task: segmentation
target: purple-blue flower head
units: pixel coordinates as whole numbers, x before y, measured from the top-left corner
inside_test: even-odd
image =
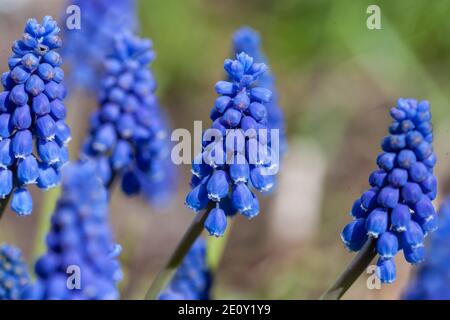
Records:
[[[276,89],[275,78],[269,69],[265,73],[260,76],[257,82],[257,85],[267,88],[272,91],[272,99],[266,104],[266,108],[262,110],[267,114],[267,125],[269,129],[279,129],[279,142],[280,144],[279,149],[282,156],[287,150],[287,142],[285,128],[285,120],[283,111],[279,104],[278,92]],[[261,38],[258,32],[249,27],[242,27],[235,32],[233,36],[233,48],[235,55],[244,52],[253,57],[255,62],[269,64],[267,59],[261,48]]]
[[[393,121],[389,128],[389,134],[381,140],[382,151],[377,158],[378,169],[372,172],[369,178],[370,189],[363,193],[361,197],[355,201],[351,213],[355,220],[347,225],[341,233],[341,238],[350,251],[359,251],[369,236],[376,242],[376,249],[379,256],[377,267],[377,274],[382,282],[389,283],[395,281],[396,270],[393,258],[399,250],[403,250],[405,260],[412,264],[418,264],[424,260],[424,239],[427,234],[435,230],[437,226],[437,216],[432,202],[435,198],[437,193],[437,181],[433,171],[436,161],[432,145],[433,139],[430,108],[428,101],[417,101],[413,99],[398,99],[396,107],[392,108],[390,112]]]
[[[6,244],[2,244],[0,247],[0,300],[20,300],[23,291],[30,282],[30,279],[28,271],[28,266],[24,260],[21,251],[16,247]]]
[[[429,249],[427,253],[425,262],[418,267],[413,276],[403,296],[404,299],[413,300],[450,300],[450,276],[449,272],[450,264],[450,250],[449,246],[450,236],[450,200],[448,197],[441,206],[439,211],[438,218],[435,222],[439,223],[439,229],[431,236],[431,240],[429,244]]]
[[[159,296],[159,300],[210,300],[210,291],[212,283],[212,275],[207,265],[206,256],[206,243],[204,238],[199,238],[190,249],[180,266],[178,268],[174,276],[168,286],[163,290]]]
[[[116,178],[121,179],[122,190],[128,195],[141,194],[150,200],[165,200],[172,190],[174,169],[170,160],[170,139],[167,122],[155,95],[156,83],[153,73],[148,67],[155,57],[151,41],[147,39],[141,39],[128,33],[116,36],[114,44],[114,52],[104,62],[104,73],[99,96],[99,109],[92,114],[90,134],[84,144],[83,153],[83,158],[95,158],[99,164],[99,169],[105,185],[109,185],[112,179]]]
[[[267,113],[266,106],[271,100],[271,92],[268,88],[257,86],[258,78],[268,69],[264,63],[256,63],[253,58],[243,52],[236,56],[236,60],[225,59],[224,67],[230,81],[220,81],[216,83],[215,90],[221,96],[217,98],[211,113],[212,127],[205,131],[202,141],[203,148],[202,153],[196,156],[192,165],[193,178],[191,182],[192,191],[186,196],[186,205],[195,211],[200,211],[210,206],[212,210],[205,222],[205,227],[211,235],[220,236],[224,234],[227,225],[226,216],[239,212],[250,220],[259,213],[259,203],[253,191],[267,192],[271,191],[275,184],[274,177],[278,170],[279,150],[272,145],[271,132],[267,125]]]
[[[58,35],[60,30],[53,18],[45,16],[40,24],[36,19],[29,19],[26,24],[22,39],[15,41],[12,47],[13,53],[8,61],[9,71],[2,74],[2,82],[4,90],[0,95],[0,177],[0,198],[8,198],[12,193],[11,208],[19,215],[29,215],[32,211],[32,199],[27,186],[35,183],[40,188],[46,190],[58,184],[60,168],[68,161],[68,153],[67,144],[70,140],[70,130],[65,121],[66,112],[63,102],[66,95],[66,90],[62,82],[64,74],[61,68],[62,59],[55,49],[61,48],[61,41]],[[44,170],[53,171],[54,180],[48,180]]]
[[[79,162],[71,164],[64,170],[62,188],[62,193],[57,203],[56,209],[51,219],[51,227],[46,238],[47,252],[38,259],[35,264],[36,281],[24,290],[23,299],[45,300],[62,299],[67,300],[82,299],[95,300],[116,299],[120,296],[116,284],[123,278],[117,258],[120,252],[120,246],[115,244],[109,223],[108,212],[108,193],[98,175],[96,164],[88,161],[83,163]]]
[[[136,12],[136,0],[67,0],[67,6],[74,5],[80,7],[80,28],[64,28],[64,39],[67,44],[62,52],[70,67],[69,80],[70,85],[76,87],[81,88],[89,92],[96,93],[99,88],[101,77],[103,62],[106,57],[113,52],[114,41],[113,40],[116,35],[126,31],[137,31],[138,27]],[[69,18],[65,13],[63,18],[65,22]]]

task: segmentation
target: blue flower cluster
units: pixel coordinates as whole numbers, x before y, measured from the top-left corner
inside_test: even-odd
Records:
[[[19,249],[7,244],[2,244],[0,247],[0,300],[20,300],[23,289],[30,283],[30,278],[28,272],[28,267],[23,258]]]
[[[283,111],[279,104],[279,100],[278,91],[277,92],[274,76],[268,69],[265,73],[260,76],[257,82],[257,85],[267,88],[272,91],[272,99],[266,104],[267,110],[267,125],[269,129],[279,129],[279,144],[280,154],[283,155],[287,149],[287,142],[285,128],[285,121]],[[253,57],[256,62],[268,64],[267,59],[261,48],[261,39],[259,33],[250,27],[242,27],[234,33],[233,40],[233,46],[235,54],[238,54],[244,52]]]
[[[193,176],[191,182],[192,189],[186,199],[186,205],[195,211],[204,210],[209,206],[215,204],[205,222],[205,227],[211,235],[222,236],[226,228],[227,222],[226,215],[231,215],[238,212],[250,219],[256,216],[259,212],[259,203],[251,188],[264,192],[271,190],[275,183],[274,173],[278,170],[275,151],[272,150],[270,136],[267,129],[267,110],[266,105],[271,99],[271,91],[263,87],[255,86],[256,79],[268,69],[264,63],[255,63],[253,58],[244,53],[236,55],[236,60],[225,59],[224,68],[232,81],[218,81],[215,87],[216,91],[220,96],[216,100],[211,112],[212,128],[205,131],[202,141],[203,151],[193,161],[192,170]]]
[[[122,189],[125,194],[130,195],[140,194],[153,196],[153,199],[161,199],[164,194],[170,193],[173,181],[171,168],[169,136],[165,117],[160,108],[158,100],[154,93],[156,89],[156,82],[153,75],[148,66],[153,60],[155,56],[150,40],[138,38],[129,34],[118,35],[115,40],[114,53],[105,60],[105,74],[102,81],[99,99],[100,108],[91,115],[91,132],[84,145],[82,158],[95,158],[98,164],[98,169],[105,185],[109,185],[114,178],[120,174]]]
[[[136,13],[136,0],[69,0],[66,6],[75,5],[80,8],[81,20],[80,29],[68,29],[66,25],[64,32],[64,38],[67,44],[64,48],[63,55],[71,68],[69,76],[71,86],[78,87],[96,94],[99,88],[99,81],[102,70],[103,62],[106,56],[112,53],[113,49],[113,40],[116,35],[126,31],[135,31],[138,27]],[[69,18],[64,14],[63,19]]]
[[[206,261],[206,243],[204,238],[198,238],[186,256],[166,289],[159,295],[159,300],[210,300],[210,290],[212,282],[212,276],[208,268]]]
[[[436,159],[432,146],[433,136],[432,131],[430,107],[427,101],[419,102],[413,99],[399,99],[396,107],[392,108],[390,113],[393,121],[389,129],[390,134],[383,139],[381,143],[383,151],[377,158],[378,169],[371,173],[369,180],[371,188],[362,194],[361,198],[355,201],[351,213],[354,220],[345,227],[341,235],[343,241],[349,250],[358,252],[370,236],[376,240],[376,250],[379,255],[377,273],[382,282],[389,283],[394,281],[396,276],[396,270],[393,257],[402,249],[406,260],[413,265],[424,261],[424,237],[437,228],[437,216],[432,203],[437,193],[437,180],[433,173]]]
[[[59,174],[60,169],[68,160],[68,150],[66,146],[71,137],[69,127],[65,124],[66,109],[63,103],[66,93],[63,83],[64,72],[61,68],[62,58],[55,50],[61,46],[61,40],[58,35],[60,31],[54,19],[46,15],[40,25],[34,18],[27,21],[22,39],[15,42],[12,47],[13,53],[8,62],[10,71],[3,73],[1,80],[5,91],[0,94],[0,198],[8,198],[12,192],[11,208],[19,215],[29,215],[32,211],[32,198],[27,188],[28,184],[36,184],[39,188],[48,189],[57,185],[60,179]],[[33,146],[35,139],[35,150]],[[32,152],[36,150],[37,155]]]
[[[441,206],[439,213],[439,230],[432,235],[431,239],[430,248],[427,254],[427,258],[417,271],[413,279],[410,283],[403,297],[404,299],[415,300],[450,300],[450,249],[449,245],[450,237],[450,199],[447,199]]]
[[[84,299],[93,300],[116,299],[120,296],[115,284],[123,278],[117,258],[121,250],[120,246],[114,243],[108,220],[108,194],[96,172],[96,165],[92,162],[79,163],[70,164],[64,171],[62,191],[62,195],[58,201],[56,210],[51,219],[51,228],[46,238],[48,251],[38,259],[35,265],[35,272],[37,276],[37,281],[28,287],[23,294],[24,299],[42,300],[61,299],[67,300]]]

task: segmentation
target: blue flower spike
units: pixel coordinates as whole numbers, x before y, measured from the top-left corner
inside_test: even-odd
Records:
[[[127,195],[141,194],[152,203],[160,202],[164,203],[173,190],[174,167],[170,159],[170,138],[164,112],[160,107],[158,100],[155,95],[156,83],[153,73],[148,67],[155,57],[151,41],[147,39],[142,39],[127,33],[116,36],[114,42],[114,49],[104,62],[104,73],[99,96],[99,109],[92,114],[90,134],[83,145],[82,159],[96,159],[105,185],[110,185],[114,178],[120,179],[123,192]]]
[[[29,284],[31,282],[28,271],[28,266],[24,260],[21,251],[17,248],[8,244],[2,244],[0,247],[0,300],[20,300],[22,296],[22,293]]]
[[[81,18],[81,28],[64,28],[64,38],[67,43],[63,50],[63,56],[67,62],[70,68],[69,81],[70,86],[76,88],[80,88],[91,93],[96,93],[100,88],[100,82],[99,75],[102,72],[104,59],[113,52],[115,36],[126,31],[136,32],[138,28],[137,7],[137,0],[70,0],[67,5],[76,5],[80,8]]]
[[[70,140],[70,130],[65,121],[66,112],[63,102],[66,95],[66,90],[62,82],[64,74],[61,68],[62,59],[56,50],[61,47],[61,40],[58,35],[60,30],[53,17],[45,16],[40,24],[36,19],[29,19],[26,24],[22,39],[15,41],[12,47],[13,53],[8,61],[9,71],[2,74],[2,83],[4,90],[0,95],[0,174],[2,178],[0,184],[0,197],[4,199],[12,196],[11,209],[19,215],[24,216],[31,214],[33,205],[31,196],[27,186],[34,183],[40,188],[46,190],[58,184],[60,170],[68,160],[68,152],[67,145]],[[45,170],[54,170],[54,178],[50,183],[45,177]]]
[[[35,272],[38,279],[23,291],[22,298],[36,300],[79,300],[108,300],[120,298],[117,286],[122,277],[120,265],[117,259],[120,252],[120,246],[114,243],[108,219],[108,192],[103,185],[98,175],[96,164],[92,162],[77,162],[69,165],[64,171],[62,186],[62,194],[58,201],[56,209],[51,219],[51,228],[46,237],[47,251],[35,262]],[[80,275],[80,285],[77,289],[75,281],[72,288],[67,287],[68,275]]]
[[[275,186],[274,176],[276,172],[272,168],[278,168],[278,150],[272,146],[267,116],[267,105],[271,100],[271,91],[264,87],[258,86],[258,80],[267,70],[265,63],[255,63],[254,59],[245,53],[238,53],[235,60],[226,59],[224,64],[224,68],[230,81],[220,81],[216,83],[215,90],[219,94],[211,113],[212,127],[205,131],[202,142],[203,148],[202,153],[196,156],[192,165],[193,178],[191,182],[192,189],[186,197],[186,205],[196,212],[210,207],[212,208],[205,222],[205,227],[210,235],[223,236],[227,224],[226,217],[239,212],[250,220],[259,214],[259,203],[253,191],[268,192]]]
[[[187,254],[182,263],[178,268],[174,276],[168,286],[163,290],[159,296],[159,300],[210,300],[210,291],[212,283],[212,275],[206,263],[206,242],[204,238],[198,238]]]
[[[415,270],[411,279],[403,295],[403,299],[414,300],[450,300],[450,280],[448,274],[450,259],[450,249],[448,245],[450,238],[450,198],[447,197],[440,207],[438,217],[437,216],[430,220],[436,228],[439,224],[439,229],[432,235],[425,261]],[[411,250],[410,256],[420,258],[423,253],[423,247],[418,247],[415,251]]]
[[[287,150],[287,142],[285,128],[285,121],[283,111],[279,104],[279,98],[274,75],[268,70],[258,78],[257,85],[269,89],[272,93],[272,98],[266,105],[266,107],[258,103],[253,103],[250,106],[250,112],[254,118],[258,119],[267,118],[267,127],[270,129],[279,129],[279,144],[280,154],[283,155]],[[242,27],[233,34],[233,48],[235,55],[244,52],[253,57],[255,62],[269,65],[266,57],[262,50],[261,38],[259,33],[250,27]]]
[[[390,283],[396,280],[395,264],[393,258],[399,250],[403,250],[405,260],[412,264],[418,264],[424,260],[424,240],[426,236],[437,228],[437,216],[432,202],[435,198],[437,193],[437,181],[433,171],[436,161],[432,146],[433,139],[430,108],[428,101],[417,101],[413,99],[399,99],[396,106],[390,112],[393,121],[389,129],[389,135],[382,139],[381,145],[382,151],[377,158],[378,169],[372,172],[369,178],[370,189],[362,194],[361,198],[355,201],[351,214],[355,220],[348,224],[341,234],[344,243],[350,251],[359,251],[369,236],[376,242],[376,250],[379,256],[376,273],[382,282]]]

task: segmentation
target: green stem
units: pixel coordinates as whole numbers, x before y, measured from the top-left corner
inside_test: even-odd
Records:
[[[376,255],[375,245],[375,241],[371,237],[366,243],[346,269],[336,281],[320,298],[320,300],[339,300],[368,266]]]
[[[181,263],[195,241],[199,237],[203,230],[205,221],[209,214],[212,208],[211,207],[200,213],[197,213],[194,219],[177,246],[175,250],[164,267],[159,273],[148,290],[145,297],[146,300],[155,300],[163,289],[165,288],[170,281]]]
[[[228,217],[228,225],[226,229],[225,233],[222,238],[210,237],[207,240],[207,261],[209,269],[214,273],[219,266],[221,260],[227,244],[229,239],[229,236],[231,232],[234,220],[235,219]]]
[[[45,252],[46,247],[45,236],[48,231],[50,227],[51,216],[54,211],[56,204],[57,199],[58,199],[61,192],[60,187],[58,187],[46,191],[44,195],[43,203],[42,208],[40,214],[38,218],[36,235],[34,243],[35,243],[32,256],[34,261]]]

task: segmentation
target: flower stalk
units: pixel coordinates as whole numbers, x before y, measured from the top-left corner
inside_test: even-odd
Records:
[[[198,237],[199,237],[203,230],[205,221],[213,208],[212,205],[202,212],[197,213],[189,228],[187,230],[178,244],[176,248],[166,264],[157,276],[146,293],[145,300],[156,300],[161,291],[165,288],[173,277],[176,271],[186,255]]]
[[[370,264],[375,257],[377,253],[375,247],[375,241],[371,237],[365,244],[348,266],[331,287],[320,297],[320,300],[339,300],[358,278]]]

